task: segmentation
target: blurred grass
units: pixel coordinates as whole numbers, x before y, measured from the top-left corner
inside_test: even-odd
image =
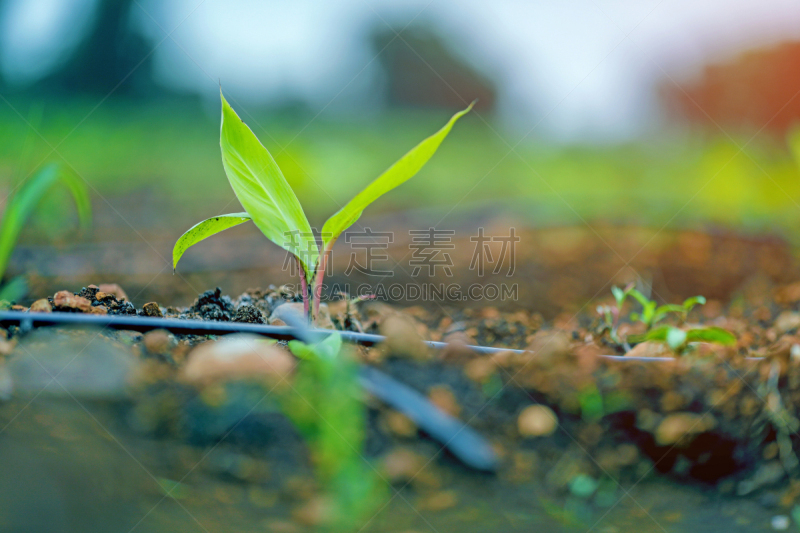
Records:
[[[528,139],[509,152],[523,134],[502,132],[505,142],[476,115],[462,121],[421,174],[378,202],[371,212],[435,206],[445,213],[453,208],[462,210],[488,202],[499,202],[536,224],[580,224],[582,219],[650,225],[722,225],[744,230],[781,232],[793,240],[800,213],[800,170],[784,140],[757,138],[740,153],[738,147],[747,141],[697,133],[676,134],[632,144],[609,146],[558,146]],[[120,197],[147,189],[159,202],[159,212],[147,214],[170,233],[200,218],[240,209],[221,169],[218,117],[193,103],[107,102],[91,112],[96,102],[46,102],[38,131],[103,197]],[[384,115],[344,118],[295,113],[252,112],[231,102],[275,157],[308,212],[313,226],[317,226],[420,139],[435,131],[449,113],[429,111],[396,111]],[[10,107],[0,105],[0,187],[6,188],[35,170],[39,164],[60,160]],[[11,102],[26,118],[36,103]]]

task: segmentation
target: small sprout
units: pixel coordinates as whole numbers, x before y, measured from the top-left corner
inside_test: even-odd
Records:
[[[685,323],[691,310],[696,306],[706,304],[706,299],[702,296],[696,296],[688,298],[681,304],[667,304],[659,306],[640,291],[634,288],[634,284],[630,284],[623,289],[613,286],[611,290],[616,302],[616,306],[600,305],[596,309],[602,320],[599,330],[600,334],[608,333],[611,340],[618,345],[624,346],[626,350],[630,349],[627,343],[621,342],[617,331],[623,306],[629,296],[641,305],[641,310],[630,314],[630,320],[642,322],[649,332],[645,335],[632,336],[628,339],[632,344],[644,340],[656,340],[665,342],[674,350],[680,352],[691,342],[705,341],[701,335],[708,335],[713,338],[704,342],[719,342],[726,343],[731,339],[718,332],[729,333],[717,328],[704,328],[692,329],[685,331],[678,328],[668,327],[653,328],[671,314],[677,315],[680,325]]]
[[[340,235],[357,221],[364,210],[381,196],[397,187],[415,175],[435,153],[458,119],[471,110],[473,104],[456,114],[439,130],[414,147],[371,183],[324,223],[320,235],[322,243],[320,247],[297,197],[272,156],[220,93],[222,105],[222,120],[220,140],[224,170],[231,186],[246,212],[212,217],[193,226],[178,239],[173,250],[173,269],[188,248],[214,234],[251,220],[267,238],[293,255],[299,266],[301,286],[305,314],[315,320],[318,313],[326,265],[333,246]]]
[[[630,292],[630,296],[634,298],[642,307],[641,313],[631,313],[631,319],[635,321],[641,321],[646,325],[648,329],[652,327],[656,320],[657,313],[656,302],[650,300],[639,291],[633,288]]]
[[[679,317],[680,323],[685,323],[691,310],[697,305],[702,305],[706,303],[705,297],[701,296],[690,297],[680,305],[676,304],[666,304],[661,306],[657,306],[656,302],[648,298],[636,289],[630,290],[630,296],[637,300],[642,307],[641,313],[631,313],[631,319],[635,321],[642,321],[649,329],[666,318],[671,313],[675,314]]]
[[[335,530],[350,531],[357,529],[354,525],[372,514],[384,498],[385,494],[374,473],[362,457],[365,438],[365,408],[361,400],[362,390],[359,381],[359,369],[354,359],[343,346],[341,334],[334,332],[320,342],[309,344],[299,341],[289,341],[289,348],[300,360],[291,390],[284,393],[281,399],[281,405],[284,412],[308,443],[316,472],[333,504],[332,524]]]
[[[74,174],[66,171],[56,164],[48,164],[20,186],[10,197],[0,220],[0,281],[2,281],[10,257],[15,247],[20,232],[33,211],[45,195],[59,182],[66,186],[72,195],[76,207],[80,225],[84,229],[89,227],[91,219],[91,206],[88,190],[83,180]],[[22,297],[28,289],[23,278],[16,278],[0,288],[0,307]]]
[[[634,289],[635,285],[633,283],[629,283],[624,289],[620,289],[616,286],[612,286],[612,293],[616,301],[617,309],[621,312],[623,306],[627,298],[631,293]]]
[[[617,305],[613,307],[604,305],[596,307],[596,310],[603,320],[600,329],[601,333],[608,332],[611,339],[617,344],[622,344],[617,333],[617,329],[622,308],[626,300],[635,285],[629,284],[623,290],[616,286],[612,286],[611,290]]]

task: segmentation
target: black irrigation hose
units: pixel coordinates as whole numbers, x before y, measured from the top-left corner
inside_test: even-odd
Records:
[[[441,444],[466,465],[477,470],[491,472],[497,469],[499,461],[490,443],[467,425],[437,408],[425,397],[415,390],[374,368],[365,365],[361,367],[359,379],[363,388],[386,404],[409,417],[422,431]],[[271,326],[254,324],[115,315],[89,315],[74,313],[36,313],[9,311],[0,313],[0,323],[4,326],[18,326],[23,334],[37,327],[50,326],[88,326],[145,332],[157,329],[164,329],[176,334],[209,335],[221,335],[233,333],[249,333],[262,335],[279,340],[289,340],[298,339],[310,342],[316,336],[330,335],[331,330],[311,329],[305,327]],[[370,346],[383,341],[383,336],[346,332],[341,332],[343,338],[350,342]],[[488,353],[501,350],[489,349]],[[444,346],[442,342],[434,346]]]
[[[314,336],[330,335],[331,330],[315,329],[293,326],[274,326],[258,324],[118,315],[96,315],[76,313],[35,313],[15,311],[0,311],[0,326],[18,326],[23,334],[41,326],[87,326],[144,332],[160,329],[183,335],[222,335],[236,333],[248,333],[266,336],[278,340],[308,339]],[[489,442],[464,423],[442,412],[418,392],[374,368],[363,366],[360,378],[363,388],[395,409],[405,414],[423,431],[442,444],[455,456],[468,466],[483,471],[495,471],[498,465],[498,459]],[[366,346],[373,346],[384,341],[385,337],[380,335],[341,331],[342,338],[349,342]],[[643,362],[674,361],[673,357],[638,357],[603,355],[605,359],[626,362]],[[491,354],[502,352],[524,353],[524,350],[478,346],[467,347],[479,354]],[[444,348],[448,343],[432,341],[426,341],[432,348]]]
[[[299,329],[291,326],[275,326],[258,324],[134,316],[130,315],[97,315],[77,313],[34,313],[18,311],[0,311],[0,324],[7,327],[11,325],[18,326],[24,331],[43,326],[89,326],[145,332],[157,329],[165,329],[175,334],[194,335],[223,335],[233,333],[249,333],[266,336],[278,340],[294,340],[302,336]],[[365,346],[373,346],[384,341],[386,337],[379,335],[345,331],[339,331],[343,339],[349,342]],[[468,348],[480,354],[492,354],[502,352],[524,353],[526,350],[469,345]],[[603,355],[604,358],[623,361],[673,361],[672,357],[638,357]],[[444,348],[448,343],[433,341],[425,341],[427,345],[439,349]],[[310,330],[319,334],[329,334],[330,330]]]

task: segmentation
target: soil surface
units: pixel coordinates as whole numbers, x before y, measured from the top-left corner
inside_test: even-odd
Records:
[[[797,458],[800,398],[800,285],[756,275],[743,279],[734,299],[713,298],[690,313],[688,324],[720,327],[736,334],[735,346],[698,343],[675,355],[662,342],[633,342],[646,328],[623,317],[614,342],[594,308],[614,303],[609,292],[576,313],[561,312],[546,320],[538,311],[417,306],[402,309],[377,302],[329,301],[319,323],[329,328],[387,335],[383,345],[353,350],[353,358],[376,367],[428,397],[434,405],[465,422],[490,440],[502,461],[497,474],[472,472],[419,431],[409,419],[372,398],[365,398],[367,429],[364,457],[390,488],[388,504],[364,523],[363,531],[730,531],[772,531],[800,517],[800,471]],[[9,531],[23,530],[32,509],[47,507],[51,531],[128,529],[152,531],[226,530],[310,531],[324,524],[324,497],[304,440],[280,410],[275,372],[291,384],[293,370],[277,370],[289,351],[267,352],[201,336],[176,336],[162,330],[149,332],[42,329],[23,335],[13,327],[0,331],[2,454],[2,513]],[[200,294],[189,308],[171,307],[160,301],[135,307],[119,285],[89,285],[77,291],[61,291],[31,304],[31,311],[123,314],[282,325],[285,314],[302,306],[288,289],[272,286],[230,297],[217,288]],[[472,344],[525,349],[481,356],[467,347]],[[272,358],[280,364],[263,369],[249,352]],[[446,341],[446,349],[432,350],[422,340]],[[605,355],[670,358],[618,360]],[[674,317],[663,323],[686,328]]]

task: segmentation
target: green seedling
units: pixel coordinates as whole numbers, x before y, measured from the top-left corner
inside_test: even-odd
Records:
[[[603,305],[597,307],[597,311],[603,319],[603,323],[601,325],[601,329],[608,332],[611,339],[617,344],[622,344],[617,332],[619,321],[625,302],[630,294],[634,289],[634,284],[629,284],[623,290],[616,286],[612,286],[611,290],[616,302],[616,306],[611,306]]]
[[[632,336],[628,339],[632,342],[653,341],[660,342],[664,342],[675,352],[680,354],[685,353],[692,343],[702,342],[719,344],[728,346],[736,343],[736,337],[731,333],[721,328],[715,327],[682,329],[670,326],[660,326],[652,329],[642,335]]]
[[[83,229],[89,226],[91,219],[91,204],[86,186],[80,178],[63,170],[58,164],[48,164],[24,183],[10,196],[0,222],[0,281],[4,277],[8,262],[18,240],[19,234],[36,207],[45,195],[58,183],[64,184],[70,192],[76,205],[80,225]],[[18,277],[0,286],[0,307],[8,307],[9,303],[22,297],[27,289],[25,281],[22,277]]]
[[[283,401],[284,411],[308,443],[317,474],[324,484],[334,508],[330,520],[337,529],[351,531],[374,511],[384,497],[384,491],[373,470],[362,456],[365,436],[365,408],[361,400],[363,393],[359,385],[357,364],[343,346],[341,334],[333,333],[317,344],[306,344],[300,341],[289,341],[289,349],[301,360],[291,391],[286,394]]]
[[[185,232],[177,241],[173,250],[173,269],[189,247],[221,231],[248,221],[253,221],[267,238],[293,255],[298,263],[305,314],[315,320],[318,313],[324,275],[332,247],[340,235],[359,219],[363,210],[383,195],[413,177],[434,154],[457,120],[471,109],[472,105],[457,113],[438,131],[414,147],[325,222],[320,233],[321,241],[320,247],[297,197],[271,155],[250,129],[238,116],[221,93],[222,111],[220,144],[224,169],[230,183],[245,212],[217,216],[202,221]],[[308,294],[308,286],[312,286],[312,296]],[[313,302],[313,310],[309,305],[310,298]]]
[[[664,319],[671,313],[678,316],[680,323],[684,323],[688,317],[689,312],[697,305],[703,305],[707,302],[704,296],[696,296],[688,298],[681,304],[666,304],[661,306],[657,306],[656,302],[649,299],[636,289],[629,290],[629,295],[640,303],[642,307],[641,313],[631,313],[631,319],[635,321],[641,321],[650,329],[656,324]]]

